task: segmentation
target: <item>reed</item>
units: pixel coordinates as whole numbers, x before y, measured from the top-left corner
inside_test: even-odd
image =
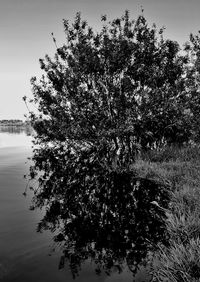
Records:
[[[170,184],[171,188],[171,199],[169,211],[167,214],[167,227],[169,239],[167,246],[159,245],[153,257],[151,264],[151,273],[153,282],[193,282],[200,281],[200,150],[198,145],[181,148],[175,147],[170,147],[157,151],[143,154],[135,164],[134,168],[137,173],[146,177],[160,178],[163,181]]]

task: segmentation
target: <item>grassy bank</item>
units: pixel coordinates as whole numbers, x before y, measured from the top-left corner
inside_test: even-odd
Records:
[[[167,225],[169,237],[169,244],[167,247],[162,245],[158,246],[159,250],[155,254],[151,265],[152,281],[157,282],[165,281],[166,282],[189,282],[200,281],[200,146],[192,146],[194,147],[176,148],[168,148],[161,151],[143,155],[138,161],[135,168],[142,176],[155,177],[170,184],[171,188],[171,201],[169,210],[166,211],[167,219]]]

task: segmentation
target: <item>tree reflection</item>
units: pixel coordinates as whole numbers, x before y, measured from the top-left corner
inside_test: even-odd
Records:
[[[169,195],[165,186],[156,181],[144,178],[133,177],[133,173],[129,172],[113,172],[102,175],[100,173],[98,181],[102,183],[101,189],[97,190],[95,186],[83,192],[81,185],[78,187],[75,185],[69,188],[62,200],[55,199],[47,209],[46,214],[38,226],[38,231],[45,229],[49,229],[53,231],[57,230],[58,232],[54,239],[57,242],[61,243],[63,247],[63,255],[61,258],[59,268],[63,267],[67,260],[74,278],[78,275],[82,265],[87,259],[92,259],[96,265],[96,273],[99,274],[103,271],[108,274],[115,270],[122,271],[126,263],[133,274],[137,272],[138,265],[144,262],[149,251],[154,249],[159,241],[166,243],[165,214],[162,210],[158,210],[151,202],[156,200],[162,207],[167,208],[169,199]],[[45,200],[44,193],[36,197],[34,202]]]

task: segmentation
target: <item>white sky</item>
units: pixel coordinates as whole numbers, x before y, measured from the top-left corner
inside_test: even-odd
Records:
[[[100,19],[102,14],[107,14],[111,21],[114,17],[120,17],[127,8],[130,12],[131,17],[135,19],[140,13],[142,5],[144,9],[144,15],[151,25],[154,21],[158,28],[165,26],[165,37],[178,41],[180,45],[187,41],[191,32],[196,34],[200,28],[200,19],[199,15],[200,9],[200,0],[115,0],[0,0],[0,102],[0,119],[18,118],[23,119],[27,111],[22,99],[23,96],[31,97],[30,77],[35,76],[40,77],[39,58],[43,58],[45,54],[53,55],[56,50],[50,35],[53,31],[57,40],[58,45],[64,43],[64,36],[62,22],[62,18],[73,20],[76,12],[80,11],[83,18],[87,20],[89,24],[97,29],[100,25]]]

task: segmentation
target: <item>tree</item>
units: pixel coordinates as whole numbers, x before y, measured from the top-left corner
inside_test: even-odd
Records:
[[[200,139],[200,130],[199,132],[200,125],[199,121],[200,111],[200,74],[199,76],[200,70],[200,41],[199,34],[195,35],[191,34],[190,36],[190,40],[186,43],[184,47],[184,51],[186,52],[184,68],[184,76],[183,78],[184,88],[182,92],[182,96],[184,100],[184,107],[183,111],[185,116],[185,126],[190,127],[190,139],[193,141],[198,143]]]
[[[66,44],[56,50],[55,58],[51,59],[47,54],[45,60],[40,59],[40,64],[45,73],[39,81],[35,78],[31,80],[34,98],[32,102],[37,106],[38,113],[30,112],[29,118],[36,132],[33,159],[34,164],[30,169],[30,177],[38,179],[38,185],[34,189],[33,208],[46,206],[46,214],[39,226],[39,230],[47,228],[55,230],[57,226],[62,226],[57,240],[65,240],[66,236],[74,236],[76,243],[80,247],[80,234],[85,232],[90,244],[107,230],[114,236],[118,226],[122,226],[120,238],[129,238],[126,244],[130,247],[132,239],[143,242],[143,258],[148,248],[146,242],[154,239],[158,241],[164,233],[164,225],[163,220],[151,207],[150,202],[154,200],[159,202],[163,207],[167,208],[169,198],[164,186],[152,180],[138,178],[132,168],[136,157],[141,148],[150,148],[156,143],[162,143],[164,139],[170,142],[174,137],[173,129],[176,125],[176,121],[178,105],[178,85],[182,72],[182,59],[178,55],[179,47],[177,43],[172,41],[163,39],[163,28],[157,32],[155,24],[150,29],[144,16],[140,15],[136,21],[131,21],[127,11],[124,16],[107,23],[106,16],[102,17],[103,27],[99,33],[95,33],[81,17],[79,12],[71,25],[67,20],[63,21],[66,38]],[[94,225],[95,232],[88,238],[88,228]],[[138,240],[133,234],[136,227],[141,235]],[[111,247],[104,238],[104,243],[101,248]],[[131,223],[131,228],[127,224],[127,217]],[[136,217],[139,211],[142,216]],[[147,231],[155,229],[151,234]],[[149,238],[145,241],[144,234]],[[108,227],[114,222],[110,230]]]

